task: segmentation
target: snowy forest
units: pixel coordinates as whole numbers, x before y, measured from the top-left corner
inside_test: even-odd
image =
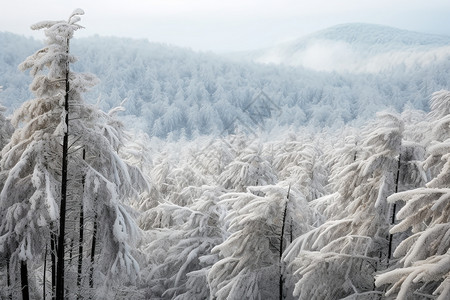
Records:
[[[0,299],[311,299],[450,299],[450,56],[434,55],[432,60],[404,63],[378,72],[320,71],[297,65],[260,64],[262,53],[249,53],[231,58],[142,41],[95,37],[78,40],[73,38],[81,28],[82,10],[77,8],[66,21],[44,21],[31,26],[45,34],[45,44],[8,33],[0,33],[0,213]],[[449,49],[450,40],[419,40],[421,47]]]

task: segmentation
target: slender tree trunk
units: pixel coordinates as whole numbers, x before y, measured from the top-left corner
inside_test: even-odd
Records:
[[[6,267],[7,285],[7,294],[9,299],[12,300],[11,282],[10,265],[10,256],[8,255],[6,259]]]
[[[65,94],[65,102],[64,106],[66,115],[65,116],[65,123],[66,127],[64,132],[63,143],[62,165],[61,194],[59,231],[57,255],[58,259],[57,264],[57,272],[56,295],[56,299],[64,299],[64,270],[65,272],[64,263],[65,239],[66,206],[67,196],[67,186],[68,182],[67,178],[68,168],[68,148],[69,126],[69,93],[70,89],[69,80],[69,62],[68,59],[66,63]],[[69,56],[69,39],[67,39],[67,48],[66,52]]]
[[[398,193],[399,179],[401,163],[401,155],[399,155],[398,162],[397,173],[396,178],[395,189],[395,193]],[[389,234],[389,238],[388,255],[388,264],[392,254],[393,234]],[[391,225],[394,225],[395,223],[396,207],[396,203],[394,203],[393,206],[391,220]]]
[[[72,265],[73,253],[74,239],[72,238],[70,242],[69,251],[69,265]]]
[[[290,243],[294,242],[293,241],[293,221],[291,217],[290,228]]]
[[[52,300],[56,300],[56,243],[57,239],[55,234],[51,233],[50,249],[51,263],[51,285],[52,289],[51,290]]]
[[[43,300],[47,299],[46,298],[46,278],[47,260],[48,244],[46,244],[44,256],[44,260],[43,275]]]
[[[355,162],[357,157],[357,151],[355,150],[354,154],[353,158],[353,162]],[[359,143],[355,142],[355,148],[356,150],[356,148],[358,144]]]
[[[279,299],[282,300],[283,298],[284,281],[283,272],[282,256],[284,249],[283,240],[284,242],[285,227],[287,211],[288,201],[289,203],[290,185],[288,191],[287,195],[287,199],[285,203],[285,206],[282,220],[282,224],[280,240],[279,257],[280,270],[279,285]]]
[[[77,286],[80,294],[81,291],[80,288],[81,287],[82,275],[83,252],[83,246],[84,224],[84,220],[83,203],[81,202],[80,212],[79,221],[79,240],[78,255],[78,259],[77,280]],[[77,298],[78,300],[80,295],[79,294]]]
[[[79,226],[79,238],[78,259],[77,281],[78,293],[77,299],[80,299],[81,290],[80,289],[82,277],[82,271],[83,253],[83,249],[84,227],[84,209],[83,198],[81,198],[80,205]],[[85,176],[83,175],[82,179],[82,183],[83,191],[84,193],[85,180]],[[85,149],[83,149],[83,161],[85,158]]]
[[[93,233],[91,249],[91,263],[89,277],[89,284],[91,289],[93,289],[94,285],[93,279],[94,265],[95,251],[96,245],[97,225],[97,214],[95,214],[94,219],[93,229]]]
[[[29,290],[28,277],[27,262],[25,261],[21,261],[20,265],[21,281],[22,300],[29,300]]]

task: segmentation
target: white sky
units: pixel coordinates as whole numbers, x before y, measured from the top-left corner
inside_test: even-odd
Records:
[[[42,38],[44,33],[31,32],[30,25],[39,21],[65,19],[76,8],[82,8],[85,12],[81,24],[87,28],[76,33],[76,37],[90,36],[96,34],[100,35],[139,38],[191,48],[195,50],[211,50],[217,52],[237,51],[263,48],[338,24],[356,22],[380,24],[416,31],[450,35],[450,0],[275,0],[121,0],[0,0],[0,31],[8,31],[20,34]]]

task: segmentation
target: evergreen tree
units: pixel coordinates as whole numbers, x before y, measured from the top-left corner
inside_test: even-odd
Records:
[[[449,187],[450,183],[450,135],[448,130],[450,123],[450,91],[441,91],[434,94],[431,100],[431,130],[434,141],[427,149],[428,156],[423,165],[432,174],[437,174],[425,187],[406,191],[391,196],[387,199],[393,203],[401,201],[406,203],[396,216],[402,221],[391,229],[391,233],[397,233],[411,230],[412,235],[401,242],[394,252],[394,256],[400,258],[401,265],[397,268],[380,275],[376,281],[377,286],[390,283],[391,285],[385,296],[393,296],[397,299],[414,299],[422,297],[441,299],[448,299],[450,295],[450,195]]]
[[[211,249],[217,245],[223,242],[225,236],[223,220],[225,210],[218,203],[221,191],[214,187],[202,186],[200,190],[201,195],[191,204],[185,207],[170,203],[162,203],[153,211],[158,211],[155,217],[146,218],[146,227],[150,227],[146,234],[149,242],[143,248],[148,260],[148,266],[143,272],[143,285],[148,292],[148,298],[179,299],[204,299],[209,298],[209,290],[206,278],[207,271],[217,259],[217,255],[211,255]],[[170,219],[170,222],[165,222],[161,219]]]
[[[376,297],[382,292],[373,290],[373,274],[385,268],[388,245],[388,217],[389,207],[386,201],[386,197],[394,192],[395,186],[395,176],[397,168],[397,157],[400,151],[402,136],[403,125],[399,118],[391,114],[382,114],[376,121],[365,128],[362,147],[363,151],[357,160],[342,170],[336,180],[335,186],[339,187],[338,193],[329,204],[330,216],[329,220],[315,229],[297,238],[286,252],[285,260],[291,263],[291,267],[299,278],[294,293],[301,299],[328,298],[332,297],[341,298],[352,296]]]
[[[92,74],[79,74],[71,71],[68,65],[76,60],[69,52],[68,44],[75,30],[82,27],[77,23],[84,11],[77,9],[67,21],[46,21],[33,25],[33,29],[46,29],[47,46],[26,59],[21,65],[21,69],[30,69],[30,73],[34,78],[30,87],[36,98],[27,102],[14,114],[12,122],[18,128],[3,151],[0,176],[4,185],[0,194],[0,210],[2,217],[0,227],[1,238],[0,251],[8,253],[14,266],[21,264],[22,278],[26,278],[26,264],[41,264],[46,242],[52,242],[51,250],[56,250],[54,237],[58,236],[57,276],[52,274],[52,279],[56,278],[56,297],[62,299],[66,290],[75,294],[74,281],[64,282],[64,276],[72,277],[72,247],[67,248],[67,241],[79,240],[76,236],[85,232],[77,230],[83,226],[93,228],[100,233],[93,237],[100,246],[95,261],[100,260],[96,265],[96,274],[111,277],[121,276],[130,279],[136,278],[139,267],[131,252],[138,230],[130,208],[122,202],[137,195],[136,187],[137,179],[130,176],[130,168],[117,154],[123,141],[121,127],[111,116],[84,102],[81,95],[96,83],[97,79]],[[82,209],[84,223],[75,225],[74,219],[78,221]],[[113,285],[111,280],[104,282],[105,288],[112,289]],[[52,271],[55,272],[53,260]]]
[[[32,29],[47,28],[48,46],[29,57],[20,66],[21,70],[29,69],[34,79],[30,87],[36,98],[25,103],[13,116],[13,124],[17,127],[21,122],[22,125],[13,136],[10,143],[3,149],[3,157],[0,163],[5,183],[0,195],[1,209],[5,216],[2,220],[0,231],[3,235],[4,243],[10,247],[12,259],[21,261],[22,281],[26,279],[26,262],[32,262],[41,256],[45,243],[41,242],[50,239],[50,233],[56,230],[52,224],[59,220],[60,209],[64,206],[64,197],[59,189],[67,183],[67,177],[63,181],[60,176],[66,176],[67,172],[59,163],[66,164],[65,157],[67,153],[68,116],[67,112],[69,91],[68,64],[75,59],[68,53],[68,42],[74,31],[81,28],[77,23],[82,10],[76,10],[70,17],[68,21],[52,22],[42,22],[32,26]],[[61,136],[66,136],[64,155],[60,150]],[[88,81],[86,77],[80,77],[80,81]],[[60,240],[64,240],[64,231]],[[60,196],[62,201],[57,201]]]
[[[273,184],[278,180],[271,165],[267,160],[263,153],[262,145],[251,145],[246,148],[236,157],[234,161],[230,163],[220,175],[218,181],[222,184],[224,188],[240,192],[245,191],[247,186],[260,186]]]
[[[291,190],[287,187],[282,185],[271,185],[267,186],[249,187],[247,193],[227,193],[221,197],[223,203],[230,206],[230,211],[226,217],[230,224],[229,231],[231,235],[221,244],[212,249],[212,253],[218,253],[219,259],[211,268],[208,273],[208,281],[211,291],[211,297],[218,299],[236,299],[240,298],[253,299],[274,299],[285,291],[284,280],[281,280],[284,270],[281,265],[280,256],[290,239],[283,228],[288,220],[298,235],[309,230],[312,222],[311,215],[304,198],[298,190]]]
[[[275,168],[278,172],[278,176],[280,180],[286,180],[292,183],[292,185],[299,189],[306,198],[308,202],[318,198],[325,194],[325,186],[327,182],[327,172],[322,161],[323,154],[318,145],[314,145],[312,141],[298,141],[295,140],[286,142],[281,148],[275,150],[274,159],[274,164]]]
[[[6,110],[6,108],[0,105],[0,160],[1,158],[1,149],[8,143],[11,136],[13,132],[13,128],[11,124],[10,125],[10,121],[5,118],[4,113]],[[0,93],[1,91],[1,86],[0,88]]]

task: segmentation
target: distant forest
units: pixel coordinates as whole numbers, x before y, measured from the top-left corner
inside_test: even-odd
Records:
[[[450,78],[446,75],[450,66],[449,58],[424,65],[417,62],[415,66],[400,65],[379,73],[354,73],[319,72],[304,68],[275,65],[265,65],[225,58],[209,53],[198,53],[185,49],[138,40],[98,36],[90,38],[74,39],[72,49],[73,54],[81,59],[72,66],[75,71],[90,72],[99,77],[100,83],[85,97],[89,103],[99,103],[99,107],[106,111],[118,105],[125,99],[125,111],[119,115],[128,127],[143,131],[152,136],[175,139],[182,137],[188,138],[208,134],[233,133],[244,124],[252,124],[254,112],[247,110],[263,100],[263,104],[271,103],[271,111],[263,113],[265,121],[270,122],[271,126],[291,126],[296,129],[301,126],[338,128],[345,124],[360,124],[365,120],[374,118],[376,112],[388,108],[401,112],[407,107],[428,111],[428,100],[433,92],[449,86]],[[0,101],[11,112],[31,96],[28,90],[29,76],[17,70],[17,65],[30,53],[40,47],[40,42],[8,33],[0,33],[0,85],[4,86]]]

